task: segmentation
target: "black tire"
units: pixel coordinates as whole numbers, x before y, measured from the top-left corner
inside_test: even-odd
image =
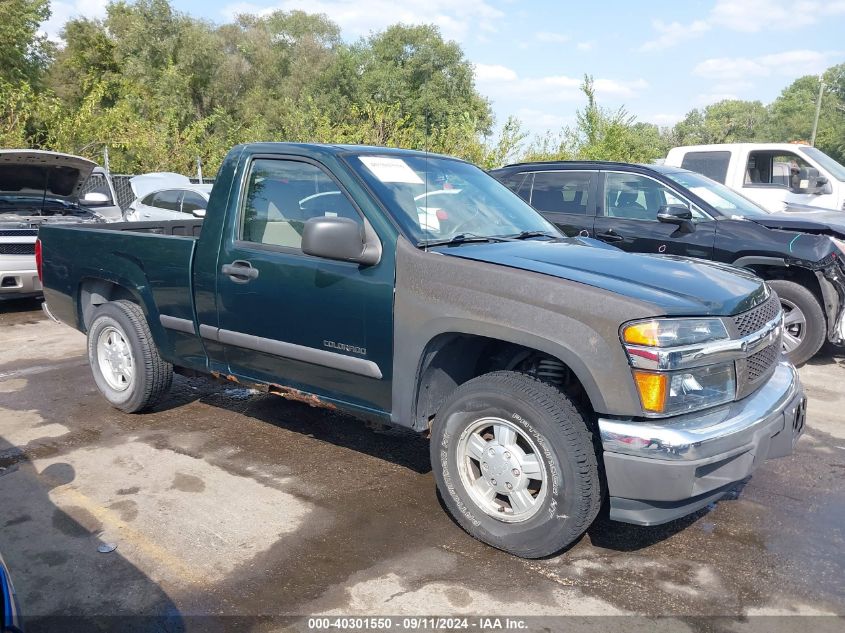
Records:
[[[435,479],[445,505],[457,522],[472,536],[492,546],[525,558],[539,558],[559,552],[580,537],[594,520],[601,506],[602,490],[595,448],[584,417],[566,395],[553,386],[528,375],[509,371],[497,371],[473,379],[460,386],[441,407],[433,423],[430,451]],[[506,421],[534,442],[543,458],[542,467],[547,487],[543,501],[536,501],[538,510],[523,521],[509,523],[494,517],[473,499],[464,482],[464,475],[471,467],[465,455],[460,466],[458,453],[466,435],[486,418],[497,418]]]
[[[124,300],[120,300],[103,304],[97,308],[88,332],[88,350],[89,362],[97,387],[111,405],[127,413],[139,412],[156,404],[171,387],[173,375],[173,366],[161,358],[156,347],[144,314],[137,304]],[[103,374],[98,357],[97,347],[100,336],[107,330],[113,329],[118,331],[130,348],[132,360],[133,373],[123,389],[114,388]]]
[[[787,319],[789,311],[797,309],[803,314],[805,324],[801,327],[787,325],[784,337],[793,332],[801,342],[790,351],[784,345],[784,352],[787,358],[795,365],[801,365],[811,358],[820,350],[826,339],[827,321],[821,304],[814,294],[805,287],[793,282],[784,280],[771,280],[767,282],[779,297]]]

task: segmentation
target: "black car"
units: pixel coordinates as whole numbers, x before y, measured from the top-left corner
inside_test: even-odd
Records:
[[[543,162],[512,165],[489,172],[570,236],[592,237],[629,251],[705,258],[749,269],[766,280],[779,296],[785,312],[784,352],[797,365],[814,356],[826,339],[836,344],[845,344],[845,212],[804,209],[773,214],[726,187],[699,174],[674,167],[637,165],[609,162]]]

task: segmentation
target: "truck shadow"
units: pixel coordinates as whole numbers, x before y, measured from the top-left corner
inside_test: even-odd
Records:
[[[183,405],[192,400],[241,415],[323,442],[385,460],[420,474],[425,474],[431,471],[428,440],[417,432],[395,427],[381,427],[336,411],[287,400],[276,395],[263,393],[252,393],[247,389],[231,387],[231,383],[222,384],[210,378],[186,378],[176,376],[174,392],[154,411],[164,411]]]
[[[31,633],[59,631],[74,633],[117,630],[129,632],[154,630],[178,633],[185,631],[184,622],[174,602],[155,582],[121,555],[119,549],[108,553],[98,553],[102,528],[94,513],[71,503],[62,510],[51,498],[70,487],[76,477],[75,469],[68,463],[55,462],[39,470],[20,448],[12,445],[0,434],[0,548],[16,590],[26,632]]]
[[[815,356],[804,364],[811,366],[839,366],[845,368],[845,347],[837,346],[827,342]]]

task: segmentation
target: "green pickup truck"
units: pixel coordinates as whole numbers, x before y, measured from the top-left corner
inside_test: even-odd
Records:
[[[472,536],[525,558],[555,553],[581,536],[607,502],[610,519],[644,525],[663,523],[692,512],[719,498],[766,459],[790,453],[804,425],[805,400],[796,370],[781,357],[782,314],[777,296],[753,274],[706,261],[628,253],[589,239],[567,238],[511,191],[477,168],[456,158],[374,147],[264,143],[234,147],[222,164],[203,220],[81,226],[44,225],[40,230],[37,257],[49,315],[87,334],[90,365],[99,390],[114,407],[132,413],[153,407],[169,390],[174,372],[202,372],[257,386],[279,396],[430,434],[432,469],[446,507]]]

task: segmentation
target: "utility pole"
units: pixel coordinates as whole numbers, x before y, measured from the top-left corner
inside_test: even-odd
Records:
[[[817,133],[822,98],[824,87],[823,76],[819,75],[820,85],[817,99],[814,119],[810,143],[811,146],[815,146],[815,142]]]

